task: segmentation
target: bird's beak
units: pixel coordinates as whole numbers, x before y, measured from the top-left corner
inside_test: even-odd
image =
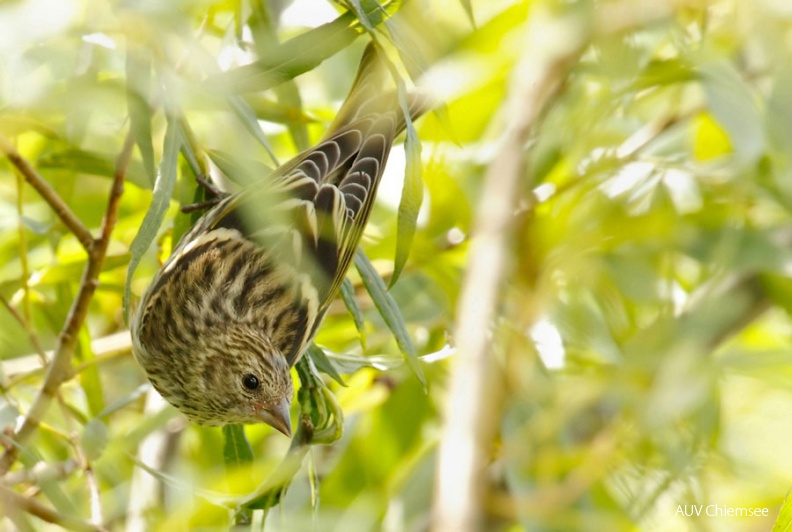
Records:
[[[278,402],[270,406],[266,406],[259,411],[258,416],[261,420],[274,428],[288,437],[291,437],[290,403],[285,397]]]

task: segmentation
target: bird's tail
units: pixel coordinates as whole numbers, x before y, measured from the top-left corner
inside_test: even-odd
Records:
[[[396,84],[388,67],[387,60],[374,43],[370,43],[366,48],[360,62],[356,76],[348,95],[328,130],[328,136],[350,124],[365,117],[378,114],[392,113],[396,114],[396,135],[406,127],[405,109],[400,105]],[[432,102],[428,95],[412,91],[406,94],[406,109],[409,113],[411,120],[415,120],[432,107]]]

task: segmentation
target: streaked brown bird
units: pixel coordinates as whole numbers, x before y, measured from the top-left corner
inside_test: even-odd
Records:
[[[247,424],[265,422],[290,437],[290,406],[294,390],[289,369],[297,362],[313,338],[350,265],[369,215],[394,137],[405,128],[405,119],[384,62],[375,46],[368,45],[351,91],[324,140],[275,170],[269,177],[223,199],[205,213],[180,241],[144,294],[131,322],[133,353],[157,391],[192,421],[204,425]],[[411,119],[425,110],[425,98],[408,97]]]

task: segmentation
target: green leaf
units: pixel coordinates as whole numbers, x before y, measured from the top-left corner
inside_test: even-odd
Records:
[[[206,173],[201,164],[192,142],[190,136],[187,132],[188,125],[183,118],[180,121],[180,128],[182,133],[180,141],[180,151],[194,176],[200,176],[207,177]]]
[[[272,150],[264,132],[259,123],[258,118],[245,100],[238,96],[228,96],[228,102],[234,113],[240,120],[243,125],[265,149],[275,165],[279,165],[277,158]]]
[[[74,257],[74,260],[65,259],[54,264],[40,269],[34,281],[30,283],[30,286],[42,286],[53,285],[78,278],[85,267],[86,260],[82,257]],[[102,272],[107,272],[128,264],[130,257],[130,253],[125,253],[118,255],[108,255],[102,266]]]
[[[297,85],[292,79],[276,87],[274,91],[277,96],[278,101],[276,105],[286,109],[286,113],[283,114],[283,122],[287,125],[298,152],[310,148],[310,140],[306,125],[307,121],[303,119],[302,99]],[[266,57],[271,48],[277,46],[279,42],[277,29],[273,21],[272,14],[265,2],[252,2],[251,8],[253,12],[249,19],[249,27],[253,35],[256,51],[259,57]],[[264,115],[257,112],[258,117],[264,118]]]
[[[79,381],[87,400],[90,414],[95,416],[104,409],[104,397],[101,379],[99,373],[99,367],[95,364],[91,364],[79,373]],[[77,353],[81,362],[88,362],[94,359],[95,355],[91,347],[91,340],[90,333],[87,326],[80,327],[78,338],[78,346]]]
[[[772,529],[772,532],[788,532],[792,531],[792,498],[788,492],[787,495],[780,510],[777,518]]]
[[[737,157],[742,163],[750,164],[759,159],[765,148],[766,143],[762,117],[757,104],[755,95],[731,64],[724,61],[705,65],[701,68],[703,85],[713,114],[718,121],[728,132]]]
[[[272,173],[273,168],[256,160],[242,160],[238,157],[223,151],[215,150],[207,150],[206,152],[210,159],[220,170],[225,175],[233,182],[241,187],[244,187],[253,183]]]
[[[423,200],[424,188],[421,169],[421,156],[420,143],[412,123],[409,119],[407,124],[405,148],[406,152],[406,168],[404,184],[398,212],[396,252],[394,262],[394,271],[390,283],[390,287],[394,286],[402,272],[410,253],[416,230],[417,220]],[[407,108],[403,106],[404,111],[408,113]]]
[[[177,120],[169,118],[164,141],[163,157],[154,187],[152,201],[139,230],[130,247],[131,256],[124,291],[123,304],[124,318],[128,323],[131,289],[131,281],[135,271],[142,257],[156,237],[168,209],[175,185],[177,174],[178,156],[182,137],[181,128]]]
[[[471,25],[475,28],[476,25],[472,5],[470,0],[460,0],[460,3],[465,11],[470,21]]]
[[[107,446],[109,439],[109,434],[108,429],[104,422],[97,418],[92,418],[84,428],[81,437],[81,445],[88,460],[93,461],[99,459]]]
[[[369,32],[374,32],[374,26],[369,18],[369,16],[365,11],[360,0],[349,0],[345,2],[350,11],[354,12],[362,26]],[[374,5],[375,8],[383,9],[377,5]],[[375,0],[373,4],[378,4],[379,3]]]
[[[147,381],[146,381],[131,392],[107,405],[100,413],[95,416],[98,418],[106,418],[116,412],[137,401],[147,393],[151,388],[151,384]]]
[[[259,94],[245,94],[244,99],[259,119],[288,126],[297,124],[302,125],[317,123],[317,119],[304,111],[301,107],[301,100],[298,106],[291,97],[284,99],[282,94],[278,92],[279,102]]]
[[[355,259],[355,265],[360,275],[364,286],[370,295],[384,321],[395,337],[398,346],[410,368],[426,390],[426,381],[419,363],[416,350],[407,330],[406,324],[398,307],[382,280],[362,250],[358,250]]]
[[[366,344],[366,334],[364,317],[355,297],[354,288],[349,280],[345,278],[341,285],[340,293],[343,301],[348,311],[353,318],[357,330],[360,336],[360,341],[361,345],[365,350]]]
[[[315,68],[326,59],[345,48],[354,41],[360,32],[360,23],[352,12],[347,12],[331,22],[317,27],[293,38],[272,49],[268,56],[248,65],[229,70],[206,81],[208,86],[235,93],[255,92],[269,89]],[[380,23],[402,3],[398,1],[390,1],[374,8],[367,14],[369,22],[374,26]],[[388,12],[383,7],[391,8]]]
[[[115,156],[91,151],[70,148],[65,150],[52,153],[38,159],[37,166],[41,168],[67,170],[79,173],[113,178],[115,174]],[[150,189],[152,183],[146,175],[140,162],[136,160],[132,160],[126,174],[127,181],[141,188]]]
[[[156,178],[151,122],[152,110],[150,106],[151,62],[150,54],[130,46],[127,53],[126,60],[127,102],[131,128],[142,157],[144,168],[149,180],[149,184],[154,183]]]
[[[245,434],[243,425],[234,424],[223,426],[222,430],[224,438],[223,456],[227,468],[232,468],[241,466],[245,464],[251,463],[254,459],[252,448]]]
[[[311,343],[307,350],[306,354],[310,357],[317,369],[328,375],[341,385],[346,386],[342,378],[333,364],[328,358],[322,349],[314,343]]]

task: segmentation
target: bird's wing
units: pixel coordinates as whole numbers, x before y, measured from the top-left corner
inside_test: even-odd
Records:
[[[312,149],[300,156],[296,164],[290,164],[285,173],[280,169],[264,184],[246,189],[228,198],[207,214],[209,220],[201,230],[234,229],[273,255],[273,259],[296,270],[298,275],[308,274],[317,290],[320,312],[324,309],[339,287],[351,262],[371,210],[376,192],[396,131],[395,112],[362,118],[344,127]]]
[[[255,243],[273,263],[284,269],[295,284],[297,313],[305,318],[307,331],[290,355],[290,364],[295,362],[306,342],[312,338],[324,312],[340,286],[350,265],[371,211],[377,188],[394,139],[405,127],[405,118],[392,85],[384,87],[390,76],[375,47],[368,46],[351,91],[325,139],[277,169],[268,177],[226,198],[204,215],[183,239],[180,247],[196,239],[212,238],[212,234],[224,235],[233,230],[247,240]],[[427,107],[421,100],[410,101],[410,112],[414,119]]]

